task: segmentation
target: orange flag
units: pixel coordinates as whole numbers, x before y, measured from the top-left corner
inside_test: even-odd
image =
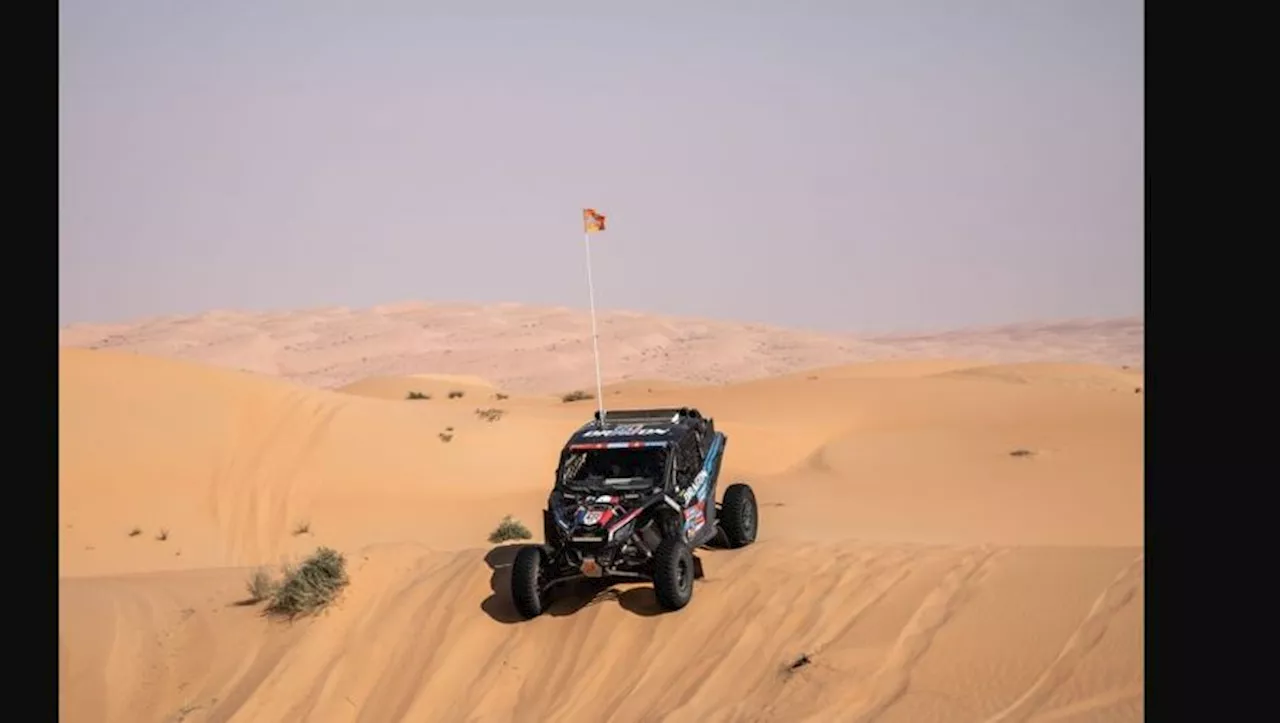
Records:
[[[606,227],[606,217],[595,210],[589,208],[583,210],[583,215],[584,231],[587,233],[592,233],[604,231]]]

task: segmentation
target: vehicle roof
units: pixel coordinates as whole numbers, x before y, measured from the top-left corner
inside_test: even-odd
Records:
[[[675,408],[605,410],[603,424],[598,411],[593,415],[593,419],[583,425],[572,434],[565,447],[572,449],[587,449],[665,447],[678,440],[705,422],[698,409],[683,407]]]

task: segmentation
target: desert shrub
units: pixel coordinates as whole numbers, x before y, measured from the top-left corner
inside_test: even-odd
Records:
[[[581,390],[576,390],[561,396],[562,402],[567,403],[578,401],[593,399],[594,395]]]
[[[283,581],[273,593],[266,613],[291,618],[318,612],[332,602],[349,581],[345,567],[345,558],[339,553],[327,547],[322,547],[296,567],[286,567]]]
[[[142,531],[140,527],[133,527],[129,533],[129,537],[135,537],[141,535]]]
[[[253,573],[246,585],[249,595],[247,603],[257,603],[272,597],[277,590],[278,584],[265,568],[260,568]]]
[[[1033,451],[1025,449],[1017,449],[1010,452],[1009,454],[1014,457],[1029,457],[1034,455]]]
[[[454,434],[447,432],[442,432],[438,434],[441,441],[445,443],[450,442],[453,438]]]
[[[169,537],[169,529],[162,528],[157,535],[156,539],[160,541],[166,541]]]
[[[465,393],[459,390],[453,390],[448,393],[448,398],[453,399],[459,398],[463,397]]]
[[[505,414],[505,410],[494,408],[490,408],[486,409],[477,409],[476,412],[477,416],[485,421],[494,422],[500,419]]]
[[[489,542],[496,544],[512,540],[523,539],[531,539],[532,534],[524,524],[515,519],[510,515],[506,515],[495,529],[489,536]]]
[[[431,396],[417,391],[409,391],[406,398],[409,400],[427,400],[431,399]]]
[[[499,401],[508,399],[510,395],[503,393],[498,392],[494,394],[495,399],[499,400]]]
[[[310,525],[309,521],[302,521],[296,525],[293,531],[293,535],[297,536],[310,533]]]

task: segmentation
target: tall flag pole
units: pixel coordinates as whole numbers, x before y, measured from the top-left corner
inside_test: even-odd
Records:
[[[595,362],[598,410],[601,424],[605,423],[605,414],[603,404],[603,398],[598,337],[591,264],[590,238],[593,233],[603,232],[606,227],[606,217],[593,209],[588,208],[583,209],[584,243],[586,254],[588,287],[589,293],[591,316],[592,337]]]

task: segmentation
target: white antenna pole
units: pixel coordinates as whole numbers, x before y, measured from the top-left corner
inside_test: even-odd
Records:
[[[590,232],[584,232],[584,244],[586,252],[587,275],[590,303],[592,337],[595,365],[598,410],[601,424],[605,419],[605,414],[603,404],[600,358],[598,346],[598,337],[594,299],[594,292],[590,246]]]

